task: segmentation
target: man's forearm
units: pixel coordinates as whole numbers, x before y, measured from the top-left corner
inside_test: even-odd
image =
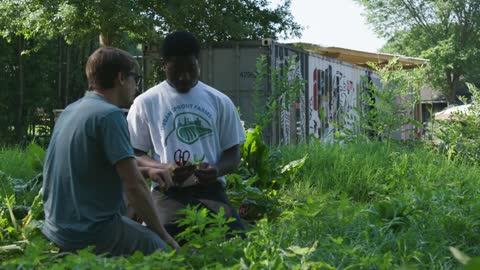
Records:
[[[230,173],[234,171],[238,168],[240,161],[240,153],[238,145],[224,151],[221,156],[218,162],[215,164],[218,170],[219,177]]]
[[[149,169],[152,167],[144,167],[139,164],[138,163],[138,168],[144,178],[146,179],[150,177],[149,174]]]
[[[137,165],[145,170],[149,167],[154,168],[166,169],[168,168],[168,164],[164,164],[159,162],[160,161],[155,160],[149,156],[145,153],[137,150],[135,150],[136,159],[137,161]],[[142,174],[145,178],[145,174],[142,171]]]
[[[170,244],[175,248],[178,248],[178,245],[166,231],[162,225],[158,213],[154,204],[148,187],[137,166],[137,161],[131,158],[127,158],[119,161],[115,164],[115,168],[123,183],[124,190],[127,196],[128,202],[139,216],[145,221],[147,225],[165,241]]]
[[[234,172],[238,167],[238,163],[232,162],[231,160],[225,159],[227,160],[220,160],[216,165],[216,166],[218,170],[218,176],[223,176],[230,173]]]

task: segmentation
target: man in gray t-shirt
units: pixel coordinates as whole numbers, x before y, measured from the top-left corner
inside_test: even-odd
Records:
[[[121,108],[129,106],[133,100],[137,84],[141,77],[135,72],[137,64],[129,54],[119,49],[105,47],[97,50],[88,58],[86,70],[90,91],[81,99],[67,107],[62,113],[55,126],[45,161],[43,190],[44,194],[45,222],[41,232],[63,250],[72,251],[95,245],[95,253],[108,253],[113,256],[133,254],[137,250],[149,255],[158,249],[166,250],[165,241],[177,249],[178,245],[162,226],[143,177],[149,177],[163,185],[171,185],[172,181],[169,170],[138,167],[129,138],[127,123]],[[149,227],[148,228],[120,215],[124,205],[123,196],[125,192],[130,204]]]

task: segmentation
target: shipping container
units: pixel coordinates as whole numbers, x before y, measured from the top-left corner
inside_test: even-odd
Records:
[[[268,142],[275,144],[286,144],[306,141],[311,136],[322,138],[330,136],[336,131],[339,125],[344,128],[354,130],[358,116],[355,108],[361,107],[359,94],[363,91],[368,91],[366,80],[379,85],[379,80],[375,73],[368,69],[306,51],[289,45],[277,43],[269,39],[259,41],[232,42],[206,45],[202,48],[200,57],[201,73],[201,80],[227,94],[240,109],[242,119],[248,123],[255,123],[254,113],[256,109],[253,104],[257,60],[262,54],[267,58],[268,69],[284,67],[293,55],[296,60],[296,67],[285,75],[290,79],[299,78],[304,80],[303,88],[298,89],[298,99],[286,110],[281,110],[272,121],[270,126],[265,135]],[[270,77],[266,77],[263,91],[268,95],[276,91]],[[283,99],[277,100],[282,105]]]
[[[361,100],[363,95],[371,96],[369,85],[374,84],[381,90],[381,84],[378,75],[372,70],[365,67],[369,61],[386,63],[394,55],[371,53],[340,48],[331,48],[315,47],[315,52],[309,51],[287,44],[278,43],[269,38],[258,41],[236,41],[203,45],[200,54],[200,80],[226,94],[240,110],[241,118],[249,128],[255,125],[255,113],[260,110],[254,103],[256,96],[255,86],[257,79],[257,61],[262,55],[265,59],[267,71],[282,70],[282,74],[290,81],[299,80],[303,82],[298,88],[297,99],[290,103],[283,94],[276,102],[283,108],[274,114],[264,132],[265,139],[270,144],[285,144],[305,142],[312,138],[329,139],[336,134],[346,131],[361,132],[358,128],[359,117],[358,110],[369,110]],[[160,46],[144,46],[141,64],[146,86],[151,87],[165,78],[161,68]],[[271,96],[278,91],[270,73],[268,73],[257,88],[264,97],[260,101],[260,106],[265,108],[265,97]],[[425,63],[426,59],[400,57],[399,61],[405,69],[415,68]],[[398,139],[407,139],[415,127],[408,123],[394,136]],[[421,102],[413,112],[404,112],[422,121]],[[285,67],[293,57],[295,65],[287,71]],[[64,110],[55,110],[56,117]],[[142,92],[148,89],[142,88]],[[334,58],[345,60],[340,61]]]

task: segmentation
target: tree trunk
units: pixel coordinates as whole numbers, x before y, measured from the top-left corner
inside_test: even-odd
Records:
[[[25,42],[24,38],[21,34],[17,40],[17,46],[18,76],[18,83],[17,102],[15,122],[15,134],[16,140],[20,141],[24,135],[24,117],[23,113],[24,101],[24,72],[23,57],[22,53],[24,49]]]
[[[99,37],[100,46],[103,47],[108,47],[112,45],[113,39],[113,34],[108,32],[102,32]]]
[[[87,88],[83,86],[86,84],[84,78],[80,79],[79,76],[75,76],[78,72],[78,65],[82,67],[81,69],[81,74],[85,74],[85,64],[82,60],[88,58],[89,54],[86,53],[86,46],[82,44],[83,45],[74,46],[71,53],[72,57],[70,61],[71,65],[71,70],[72,76],[70,76],[70,87],[71,85],[70,94],[70,98],[72,102],[80,98]]]
[[[62,85],[63,87],[62,80],[62,73],[63,53],[63,42],[62,37],[59,37],[58,50],[58,79],[57,84],[58,90],[57,97],[58,103],[59,108],[63,108],[62,105]]]
[[[446,96],[449,103],[457,103],[456,91],[460,83],[460,76],[457,72],[449,70],[445,73],[447,81]]]
[[[452,99],[456,102],[458,101],[457,94],[458,89],[459,91],[460,85],[460,74],[454,71],[453,73],[452,84]]]
[[[67,45],[65,49],[66,49],[66,59],[65,78],[65,88],[64,103],[64,107],[66,107],[69,103],[69,98],[70,78],[70,74],[71,52],[71,46]]]

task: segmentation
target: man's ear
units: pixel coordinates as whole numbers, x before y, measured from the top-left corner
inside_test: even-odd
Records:
[[[116,77],[114,78],[118,81],[119,85],[123,85],[124,84],[126,80],[126,76],[121,72],[118,72]]]
[[[166,71],[166,62],[164,58],[163,57],[160,59],[160,63],[161,69],[162,71]]]

